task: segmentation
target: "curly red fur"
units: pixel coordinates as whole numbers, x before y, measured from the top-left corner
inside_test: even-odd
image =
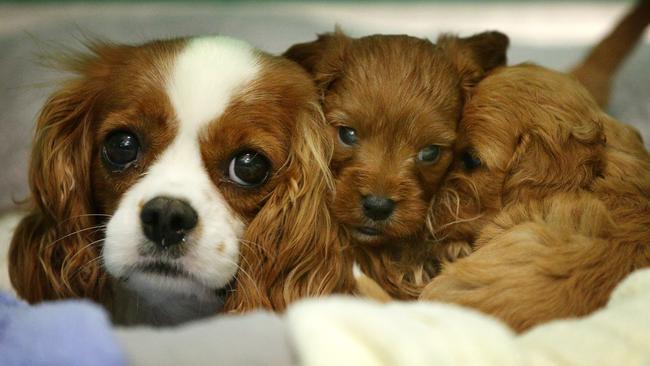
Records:
[[[637,131],[606,116],[584,88],[568,76],[531,65],[522,65],[498,70],[479,84],[466,107],[459,131],[458,154],[470,149],[481,158],[482,166],[473,170],[464,168],[460,163],[452,169],[448,182],[430,213],[435,235],[447,240],[464,241],[472,245],[476,251],[462,259],[444,266],[442,273],[423,290],[422,299],[447,301],[474,307],[503,319],[519,332],[551,319],[586,315],[604,305],[614,287],[631,271],[650,265],[650,156],[645,149]]]
[[[243,239],[241,271],[235,289],[228,298],[226,310],[239,312],[261,307],[282,311],[289,303],[301,298],[336,293],[351,293],[354,287],[351,262],[346,257],[337,228],[332,221],[327,204],[331,198],[332,178],[328,166],[328,158],[331,154],[331,143],[322,132],[325,127],[323,118],[318,107],[314,104],[310,111],[306,111],[296,128],[290,155],[286,165],[287,183],[273,191],[264,207],[249,224]]]
[[[22,297],[31,302],[70,297],[87,297],[98,301],[106,296],[107,287],[105,274],[98,259],[101,236],[98,232],[98,222],[92,214],[90,167],[93,142],[92,121],[90,112],[96,90],[81,81],[73,81],[52,96],[47,102],[38,119],[31,158],[29,178],[32,194],[31,211],[22,221],[16,230],[10,249],[10,274],[13,286]]]
[[[451,147],[465,94],[487,71],[505,63],[505,51],[508,45],[507,36],[497,32],[487,32],[464,38],[448,35],[441,36],[436,44],[426,40],[400,35],[391,36],[375,35],[354,39],[337,30],[333,33],[319,35],[316,41],[294,45],[284,55],[298,62],[311,73],[322,95],[323,108],[335,146],[331,167],[335,178],[336,195],[331,205],[337,224],[341,226],[352,249],[351,253],[363,272],[396,298],[414,299],[437,270],[430,264],[437,254],[429,245],[423,244],[426,211],[432,195],[436,190],[451,161]],[[383,196],[395,202],[395,208],[390,217],[383,220],[373,220],[364,214],[361,202],[368,195]],[[430,145],[440,146],[440,157],[436,163],[419,165],[415,158],[419,150]],[[337,131],[341,126],[355,128],[360,139],[355,146],[343,146],[338,142]],[[380,233],[373,236],[360,234],[359,227],[370,227]]]

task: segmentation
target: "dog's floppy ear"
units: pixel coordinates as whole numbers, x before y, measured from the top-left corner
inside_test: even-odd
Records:
[[[506,65],[507,57],[506,53],[509,43],[509,39],[505,34],[495,31],[490,31],[477,34],[469,37],[463,38],[447,34],[442,35],[438,38],[437,44],[450,58],[453,64],[461,77],[462,83],[465,90],[469,89],[478,83],[484,76],[489,71],[497,67]]]
[[[30,302],[73,297],[85,297],[100,301],[107,293],[106,277],[99,262],[101,227],[93,208],[90,172],[94,147],[94,113],[97,97],[101,86],[96,77],[106,73],[107,69],[98,55],[101,50],[108,50],[110,46],[100,43],[88,45],[92,52],[88,55],[74,54],[60,56],[53,62],[59,67],[75,73],[76,77],[53,94],[47,101],[38,118],[33,143],[29,174],[31,210],[16,229],[10,248],[9,267],[11,282],[20,296]]]
[[[286,178],[274,190],[260,211],[247,227],[241,246],[241,262],[235,289],[227,299],[226,311],[241,312],[261,307],[282,311],[289,303],[301,298],[323,295],[339,292],[351,292],[354,286],[352,267],[343,251],[337,227],[332,220],[328,205],[333,189],[333,181],[328,167],[332,144],[327,136],[324,118],[315,103],[299,119],[291,139],[292,143],[284,174]]]
[[[346,50],[352,39],[346,35],[337,27],[334,32],[330,33],[319,34],[317,40],[310,42],[297,44],[290,47],[284,54],[285,57],[299,64],[311,75],[320,91],[323,92],[328,89],[329,85],[337,79],[343,67]]]
[[[48,100],[38,119],[32,152],[29,174],[32,210],[20,223],[14,235],[10,250],[10,273],[12,284],[20,296],[30,302],[71,297],[87,297],[99,300],[104,286],[104,277],[98,260],[99,252],[99,231],[93,216],[90,174],[93,146],[93,137],[91,112],[93,91],[89,90],[83,81],[75,81],[61,89]]]
[[[576,123],[576,118],[565,118],[557,109],[544,117],[539,115],[533,116],[539,121],[545,117],[546,123],[537,123],[535,127],[523,132],[519,139],[512,158],[507,167],[507,177],[504,183],[503,192],[504,203],[546,194],[550,191],[560,191],[571,192],[587,188],[595,178],[601,175],[604,168],[604,162],[605,134],[602,122],[596,119],[590,119],[585,112],[584,119]]]

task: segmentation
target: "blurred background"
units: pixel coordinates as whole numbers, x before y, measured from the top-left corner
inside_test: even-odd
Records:
[[[406,34],[433,39],[441,32],[453,32],[462,35],[493,29],[506,33],[511,39],[509,63],[529,61],[561,70],[567,69],[581,58],[588,49],[604,35],[631,5],[631,1],[442,1],[428,2],[412,1],[396,2],[384,1],[288,2],[256,1],[187,2],[175,1],[154,2],[98,1],[91,2],[57,1],[0,2],[0,156],[2,163],[0,170],[0,211],[10,208],[15,200],[27,198],[27,164],[34,121],[39,109],[62,75],[38,65],[37,54],[45,48],[58,46],[78,47],[84,36],[105,38],[116,42],[137,43],[153,39],[206,34],[221,34],[243,39],[268,52],[281,53],[292,44],[314,39],[316,33],[332,31],[337,23],[352,37],[380,33]],[[643,42],[619,73],[609,111],[620,120],[633,124],[642,131],[647,147],[650,140],[650,32],[646,32]]]

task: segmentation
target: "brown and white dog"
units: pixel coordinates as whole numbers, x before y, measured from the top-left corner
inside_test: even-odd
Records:
[[[426,229],[425,218],[429,203],[452,159],[452,146],[456,137],[456,128],[467,93],[488,71],[505,63],[508,38],[499,32],[487,32],[464,38],[443,34],[435,44],[427,40],[406,36],[375,35],[354,39],[337,30],[333,33],[323,34],[315,41],[292,46],[284,55],[301,64],[313,77],[322,96],[322,104],[332,137],[337,140],[331,165],[336,183],[336,193],[332,208],[337,221],[348,234],[355,260],[363,271],[396,298],[415,298],[436,270],[431,246],[420,245]]]
[[[331,147],[312,80],[299,66],[284,58],[268,55],[242,42],[224,36],[151,42],[137,46],[93,43],[90,54],[68,56],[62,64],[77,75],[49,98],[38,119],[30,169],[32,208],[16,230],[10,253],[10,278],[19,295],[31,302],[70,297],[88,297],[112,307],[117,320],[174,323],[218,311],[226,300],[226,310],[243,311],[258,307],[282,310],[287,303],[301,297],[351,290],[351,265],[346,265],[327,205],[332,187],[328,166]],[[134,310],[136,301],[140,313],[130,316]]]

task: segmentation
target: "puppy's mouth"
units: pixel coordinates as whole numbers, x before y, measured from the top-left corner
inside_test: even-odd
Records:
[[[367,236],[375,237],[376,236],[381,236],[382,232],[376,228],[365,226],[362,227],[360,227],[356,228],[356,231],[361,234]]]
[[[133,274],[138,274],[140,278],[150,278],[147,282],[156,283],[173,281],[175,283],[183,283],[199,285],[203,287],[202,281],[190,271],[184,268],[180,263],[176,263],[162,259],[158,259],[139,263],[132,267],[131,274],[124,279],[128,280]]]
[[[135,269],[143,273],[163,276],[168,277],[181,277],[189,279],[194,279],[192,275],[188,272],[184,270],[179,266],[172,263],[161,261],[154,261],[138,265]]]
[[[363,243],[367,245],[379,245],[385,241],[386,237],[385,233],[381,230],[377,228],[369,226],[358,226],[352,228],[351,233],[353,238],[360,243]]]

